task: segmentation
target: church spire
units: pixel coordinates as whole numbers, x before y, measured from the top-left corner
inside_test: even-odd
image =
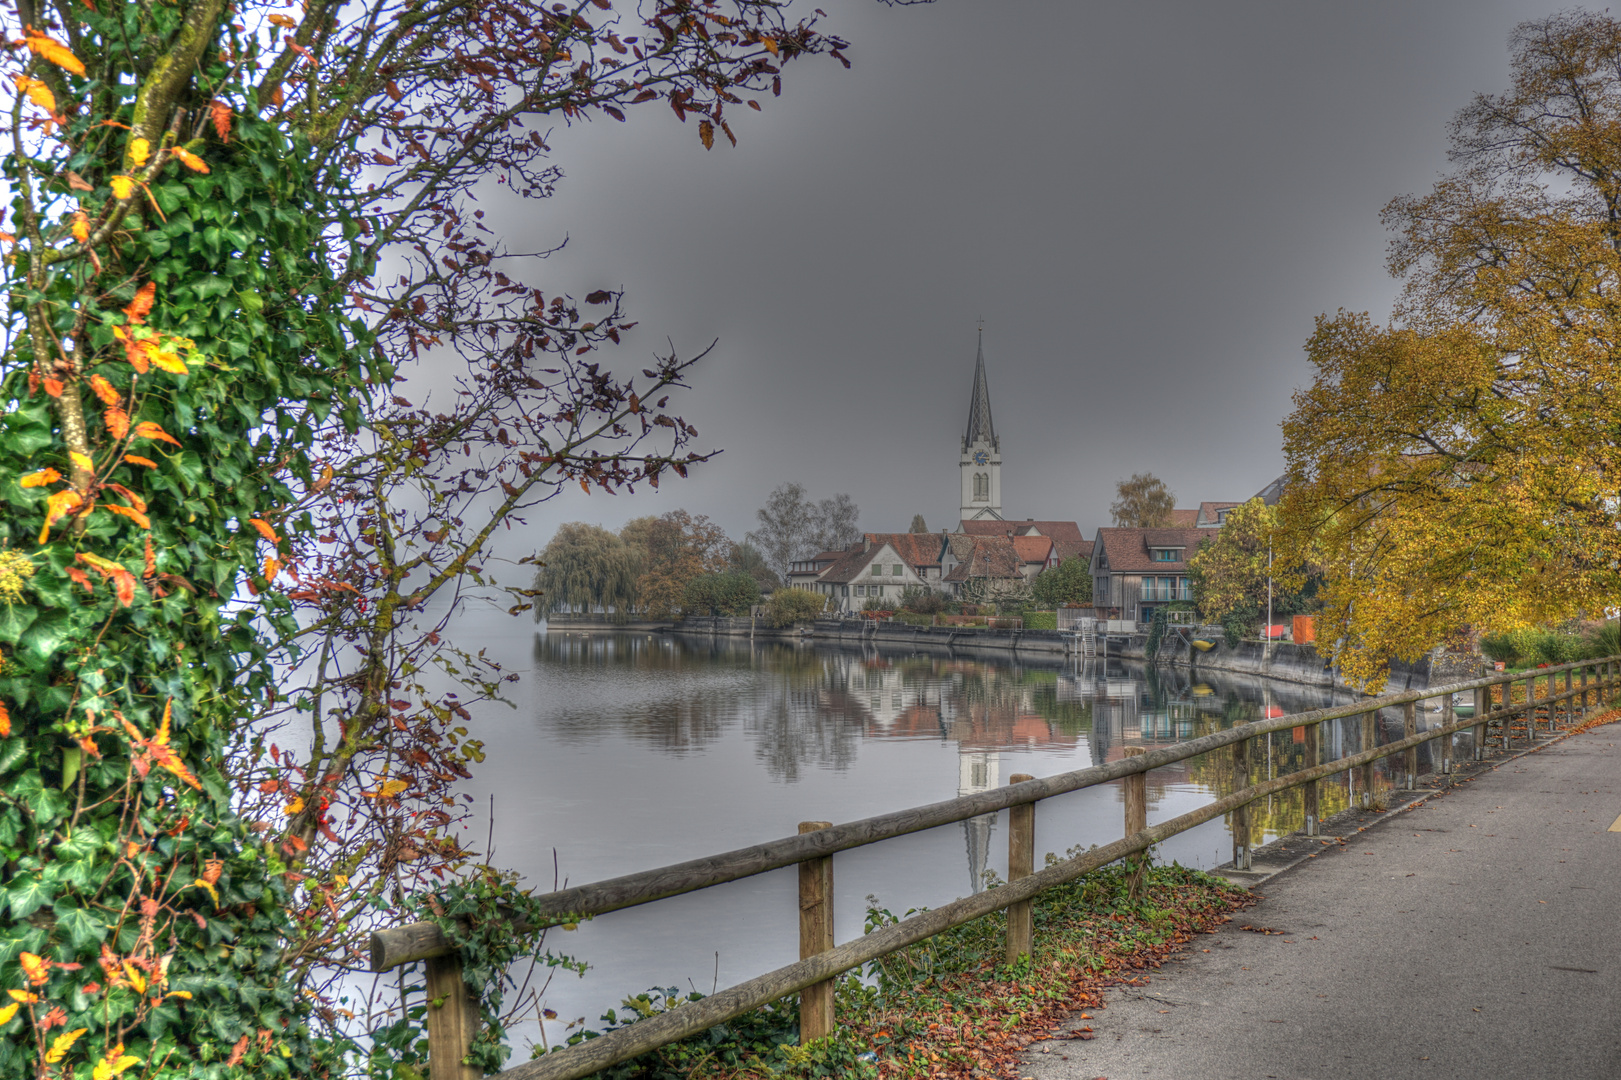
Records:
[[[967,425],[963,443],[965,449],[977,442],[982,442],[994,448],[1000,449],[993,426],[983,350],[983,327],[979,332],[979,344],[977,353],[973,387]]]

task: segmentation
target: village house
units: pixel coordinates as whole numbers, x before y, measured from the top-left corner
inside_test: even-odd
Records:
[[[1147,528],[1106,527],[1098,529],[1091,560],[1094,606],[1110,618],[1148,622],[1156,608],[1177,601],[1193,601],[1192,588],[1187,576],[1187,563],[1204,539],[1216,537],[1219,528]]]
[[[942,537],[929,533],[866,533],[862,540],[843,551],[823,552],[810,559],[792,564],[789,585],[834,598],[834,606],[841,610],[858,610],[870,599],[899,601],[907,588],[940,590],[943,570],[941,561]]]
[[[972,536],[1044,536],[1052,539],[1059,562],[1072,558],[1090,559],[1094,542],[1085,537],[1077,523],[1072,521],[1039,521],[1032,518],[1021,521],[962,520],[957,532]]]
[[[1019,585],[1028,585],[1041,571],[1058,566],[1057,548],[1051,537],[995,535],[985,536],[959,533],[944,535],[946,542],[941,556],[944,588],[953,596],[961,596],[967,583],[974,578],[989,578],[1005,591],[1011,591]]]

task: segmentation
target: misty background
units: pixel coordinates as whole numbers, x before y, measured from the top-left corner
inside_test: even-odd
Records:
[[[782,97],[727,112],[740,141],[703,150],[695,126],[654,105],[631,111],[625,124],[604,120],[552,131],[548,139],[564,175],[552,199],[524,202],[491,185],[483,204],[515,250],[568,244],[525,276],[548,293],[622,286],[636,328],[607,363],[633,371],[670,340],[683,356],[719,341],[676,403],[719,457],[686,479],[616,497],[569,488],[497,543],[503,556],[535,552],[564,520],[618,527],[629,518],[678,508],[708,515],[739,540],[774,485],[798,480],[813,499],[848,491],[867,531],[903,531],[918,512],[933,530],[956,525],[958,440],[965,421],[980,317],[1002,459],[1005,515],[1077,521],[1086,533],[1106,523],[1116,480],[1146,470],[1166,480],[1181,506],[1251,496],[1283,470],[1279,424],[1310,377],[1302,349],[1317,314],[1343,308],[1386,317],[1398,284],[1386,274],[1380,210],[1395,195],[1427,189],[1445,168],[1446,122],[1473,94],[1506,88],[1511,28],[1554,8],[1517,2],[1096,4],[953,0],[896,8],[865,0],[824,0],[821,29],[850,40],[851,71],[824,57],[789,64]],[[418,391],[442,373],[407,369]]]

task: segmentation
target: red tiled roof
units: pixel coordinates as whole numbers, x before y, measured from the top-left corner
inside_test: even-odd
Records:
[[[1086,539],[1074,540],[1065,540],[1055,539],[1055,545],[1060,562],[1073,558],[1078,558],[1090,561],[1094,546],[1094,541]]]
[[[1220,530],[1216,528],[1164,528],[1150,529],[1115,527],[1098,529],[1098,540],[1103,546],[1108,570],[1112,573],[1160,572],[1169,573],[1185,572],[1187,558],[1196,552],[1203,539],[1216,537]],[[1175,561],[1153,561],[1149,554],[1149,548],[1181,548],[1183,558]]]
[[[887,543],[913,568],[940,565],[942,547],[940,535],[933,533],[905,533],[889,534],[867,533],[864,537],[875,546]]]
[[[1016,549],[1014,540],[1004,536],[958,536],[951,539],[953,553],[960,561],[943,577],[945,581],[959,582],[971,577],[984,577],[987,572],[987,554],[990,558],[988,569],[991,577],[1002,579],[1022,577],[1021,568],[1025,561]]]
[[[1198,509],[1173,509],[1170,513],[1170,528],[1191,528],[1196,527],[1200,513]]]
[[[1199,507],[1197,524],[1203,526],[1219,524],[1219,511],[1227,510],[1243,504],[1237,501],[1202,501]]]
[[[1028,535],[1033,531],[1037,534],[1049,537],[1058,542],[1088,542],[1076,522],[1026,519],[1022,521],[965,520],[960,522],[959,530],[962,534],[985,536],[989,535],[1004,536],[1011,532],[1015,535]]]
[[[1032,536],[1020,535],[1012,538],[1012,543],[1015,551],[1024,563],[1045,563],[1051,554],[1054,547],[1053,539],[1046,536]]]

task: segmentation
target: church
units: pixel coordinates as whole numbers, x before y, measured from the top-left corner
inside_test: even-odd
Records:
[[[1003,521],[1000,472],[1002,461],[1000,443],[994,430],[983,350],[983,332],[981,328],[967,426],[961,442],[959,463],[960,481],[960,521]]]

